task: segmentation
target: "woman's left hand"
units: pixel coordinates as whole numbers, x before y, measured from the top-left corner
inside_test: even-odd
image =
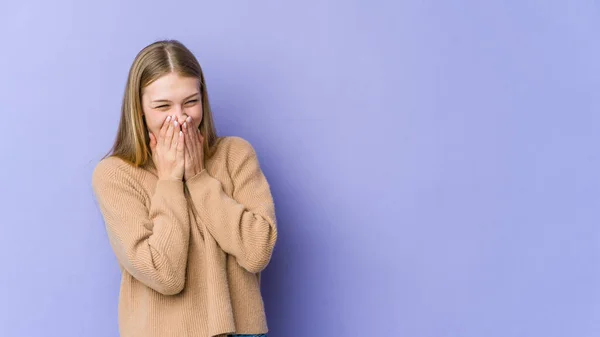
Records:
[[[183,125],[183,131],[185,139],[185,161],[184,182],[201,172],[204,168],[204,160],[203,145],[204,139],[195,123],[190,116]]]

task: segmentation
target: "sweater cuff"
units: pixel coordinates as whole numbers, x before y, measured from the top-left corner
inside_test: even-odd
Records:
[[[183,190],[183,181],[177,180],[158,180],[156,184],[156,187],[155,194],[158,194],[158,192],[161,192],[161,194],[168,195],[180,194]]]
[[[189,186],[193,186],[198,183],[200,183],[204,180],[209,177],[209,175],[207,170],[206,168],[192,177],[184,182]]]

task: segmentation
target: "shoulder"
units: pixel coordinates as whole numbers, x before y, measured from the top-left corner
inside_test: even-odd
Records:
[[[251,156],[256,156],[255,150],[251,143],[247,140],[241,137],[237,136],[228,136],[220,139],[217,151],[221,157],[225,157],[228,162],[238,162],[246,157]]]
[[[252,144],[247,140],[238,136],[228,136],[220,139],[216,153],[216,160],[222,160],[230,172],[240,168],[249,164],[258,166],[257,154]]]
[[[108,184],[123,183],[131,180],[135,174],[136,169],[133,165],[118,157],[112,156],[102,159],[95,167],[92,174],[92,186],[95,188]]]
[[[237,136],[227,136],[220,139],[219,145],[219,149],[223,152],[228,155],[237,155],[241,153],[255,152],[251,143],[247,140],[241,137]]]

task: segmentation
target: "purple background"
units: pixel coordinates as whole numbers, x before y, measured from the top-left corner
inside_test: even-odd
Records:
[[[159,38],[178,38],[196,54],[204,68],[220,134],[243,136],[255,146],[277,202],[280,238],[271,264],[264,273],[263,289],[272,336],[408,336],[415,337],[600,336],[600,194],[599,173],[600,4],[596,1],[172,1],[72,1],[5,2],[0,3],[0,111],[4,122],[0,136],[0,337],[116,337],[119,273],[90,185],[92,168],[114,140],[127,70],[139,49]]]

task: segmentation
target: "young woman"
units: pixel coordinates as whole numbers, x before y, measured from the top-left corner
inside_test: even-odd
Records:
[[[277,237],[275,211],[269,185],[262,172],[253,147],[241,137],[218,138],[214,127],[205,80],[200,65],[192,53],[177,40],[155,42],[141,50],[130,69],[122,105],[121,118],[115,143],[109,154],[99,162],[93,172],[92,186],[107,229],[109,240],[122,272],[119,300],[119,329],[122,337],[266,336],[267,328],[264,306],[260,290],[260,273],[269,263]]]

